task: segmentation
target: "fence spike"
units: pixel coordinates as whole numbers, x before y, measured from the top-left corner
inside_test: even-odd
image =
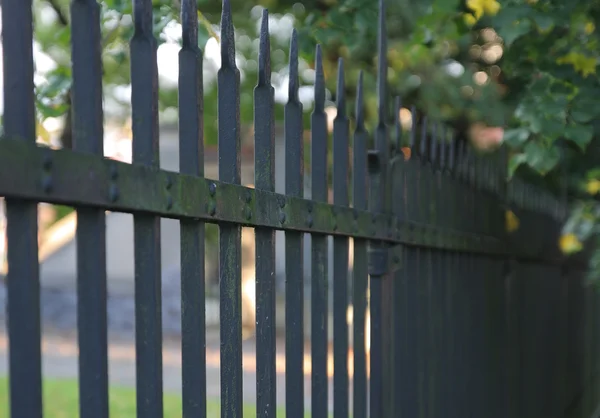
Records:
[[[333,240],[333,342],[334,359],[333,396],[335,413],[343,417],[348,416],[348,334],[347,320],[348,302],[348,238],[335,236]],[[339,206],[348,206],[349,202],[348,196],[349,146],[349,123],[346,113],[345,82],[343,59],[338,60],[338,71],[336,96],[337,114],[334,120],[333,133],[333,203]]]
[[[147,0],[134,0],[133,8],[134,22],[134,37],[154,38],[153,33],[153,24],[152,7],[147,7]]]
[[[412,151],[412,152],[416,152],[417,140],[416,134],[417,126],[417,112],[416,107],[414,104],[411,108],[411,124],[410,143],[410,147]]]
[[[163,409],[163,386],[161,290],[161,226],[160,217],[156,215],[134,214],[134,263],[136,359],[145,366],[136,368],[136,383],[137,413],[139,417],[161,417]],[[134,4],[134,20],[136,20],[136,33],[130,41],[131,71],[132,153],[133,163],[159,168],[158,78],[156,41],[152,31],[152,0],[136,0]]]
[[[91,418],[105,418],[109,416],[108,371],[106,245],[106,216],[103,208],[78,208],[77,213],[77,294],[79,361],[79,415]],[[71,1],[72,89],[73,150],[79,152],[90,152],[101,158],[103,154],[103,139],[102,76],[100,5],[95,1]]]
[[[363,418],[367,416],[367,397],[368,393],[367,386],[365,334],[365,321],[367,305],[367,285],[368,281],[367,240],[353,239],[354,247],[353,283],[352,287],[353,321],[353,337],[352,341],[354,369],[353,382],[353,408],[352,415],[356,418]],[[357,87],[356,108],[356,124],[353,142],[353,164],[352,169],[353,181],[353,188],[352,192],[353,206],[354,210],[367,210],[367,174],[366,163],[368,134],[365,129],[364,124],[363,79],[363,72],[360,70]]]
[[[276,370],[275,313],[276,309],[275,294],[275,230],[267,228],[255,228],[255,250],[256,328],[256,386],[257,416],[275,416],[276,400]],[[274,90],[271,84],[270,42],[268,24],[269,17],[267,8],[263,9],[260,36],[258,81],[254,91],[254,129],[255,151],[254,160],[255,166],[254,181],[256,189],[275,192],[275,143]],[[250,207],[247,207],[249,215],[252,216]]]
[[[236,68],[235,55],[235,44],[234,29],[231,9],[230,0],[223,0],[222,5],[221,28],[221,68]]]
[[[314,102],[315,100],[314,109],[315,112],[320,112],[324,111],[325,95],[325,83],[323,67],[322,60],[322,52],[321,45],[317,44],[316,48],[315,61],[315,73],[314,96]]]
[[[298,63],[298,36],[297,31],[294,27],[292,34],[290,43],[289,62],[289,73],[288,96],[288,100],[295,103],[299,102],[298,92],[299,90]]]
[[[433,168],[435,169],[439,168],[439,158],[438,154],[439,146],[439,139],[438,137],[441,133],[441,129],[439,123],[433,123],[431,129],[431,136],[430,143],[429,158]]]
[[[270,46],[269,26],[268,19],[268,9],[263,9],[260,32],[259,57],[258,86],[269,85],[271,84],[271,69]]]
[[[325,235],[311,234],[311,356],[312,364],[311,387],[312,417],[327,417],[328,393],[327,359],[328,351],[328,295],[329,291],[328,262],[328,239]],[[311,193],[314,201],[328,202],[328,171],[327,167],[328,153],[328,136],[326,115],[324,110],[325,98],[325,84],[323,68],[321,47],[317,44],[316,57],[315,103],[311,117]],[[312,214],[308,214],[309,220],[312,225]]]
[[[423,116],[421,127],[421,133],[419,143],[419,153],[418,151],[419,156],[422,161],[427,161],[427,143],[428,139],[427,136],[428,120],[428,116]]]
[[[228,367],[221,367],[221,394],[222,416],[242,416],[243,384],[242,350],[241,275],[242,251],[241,240],[241,224],[219,224],[219,281],[220,339],[221,343],[220,362]],[[240,107],[240,73],[235,64],[235,44],[231,8],[229,0],[223,0],[223,6],[221,24],[221,67],[217,73],[217,102],[219,181],[240,185],[241,181],[241,166]]]
[[[337,85],[336,94],[336,103],[337,111],[336,118],[346,118],[346,105],[345,84],[344,63],[343,58],[339,58],[338,63]]]
[[[396,96],[395,100],[394,113],[394,121],[396,141],[396,149],[397,153],[401,153],[402,145],[402,126],[400,116],[400,112],[402,104],[401,96]]]
[[[439,143],[439,166],[441,171],[443,172],[446,170],[448,161],[447,162],[448,142],[448,137],[449,129],[446,125],[442,125],[442,132],[441,137]]]
[[[197,5],[196,0],[182,0],[181,5],[182,42],[182,48],[198,48],[198,30]]]
[[[291,418],[299,418],[304,417],[304,295],[305,288],[304,255],[304,234],[296,231],[286,231],[285,236],[285,306],[286,362],[285,385],[286,389],[285,400],[287,414]],[[298,99],[299,82],[298,77],[298,42],[296,29],[293,29],[290,43],[288,99],[284,109],[285,173],[285,195],[304,197],[304,144],[303,135],[302,104]]]
[[[206,297],[205,254],[205,223],[181,219],[180,224],[180,248],[186,248],[180,253],[181,277],[181,305],[187,307],[181,311],[181,330],[192,330],[196,332],[182,332],[181,355],[182,367],[182,415],[206,418],[206,311],[205,303]],[[192,176],[204,177],[204,165],[203,65],[202,53],[198,45],[197,29],[198,25],[196,0],[183,0],[181,7],[182,39],[182,48],[179,53],[178,105],[179,111],[179,172]]]
[[[448,143],[447,147],[448,159],[447,165],[447,169],[451,174],[455,174],[456,164],[456,143],[453,132],[451,134]]]
[[[378,121],[380,125],[385,125],[387,109],[387,39],[385,17],[385,6],[383,0],[379,0],[379,16],[378,49],[378,77],[377,81],[378,85]]]
[[[362,131],[365,129],[364,120],[363,86],[363,82],[364,76],[362,69],[359,73],[358,84],[357,82],[356,109],[356,129]]]

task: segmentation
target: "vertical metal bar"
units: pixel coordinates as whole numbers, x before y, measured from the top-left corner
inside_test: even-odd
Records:
[[[386,355],[389,349],[383,342],[384,334],[384,318],[386,314],[383,307],[383,302],[384,281],[386,290],[390,278],[387,272],[387,249],[385,243],[370,241],[370,250],[370,311],[371,315],[370,392],[370,417],[387,417],[389,412],[383,390],[387,390],[384,386],[384,362],[390,360]],[[378,78],[377,82],[378,98],[378,122],[375,134],[375,149],[376,169],[371,175],[370,202],[370,211],[376,213],[382,213],[387,211],[387,203],[386,188],[389,147],[386,122],[387,114],[387,42],[384,0],[379,0],[378,54]]]
[[[392,354],[391,375],[392,373],[391,391],[393,395],[391,400],[392,404],[392,417],[403,416],[404,404],[403,393],[405,389],[406,375],[406,350],[407,344],[406,321],[406,273],[401,267],[395,271],[393,279],[392,306],[393,313],[391,334]],[[405,201],[405,184],[406,164],[402,150],[402,127],[400,119],[401,99],[396,96],[394,111],[396,154],[394,165],[396,166],[391,173],[392,181],[391,191],[393,198],[391,204],[391,213],[398,219],[402,218],[406,219],[404,211]],[[407,250],[405,246],[403,252]]]
[[[160,218],[152,215],[134,215],[134,242],[136,349],[137,417],[163,417],[162,351],[161,277]],[[131,55],[133,162],[159,168],[158,95],[157,47],[153,33],[152,0],[135,0],[133,5],[135,30],[130,43]]]
[[[7,281],[8,305],[7,310],[8,320],[10,395],[10,413],[12,418],[42,417],[42,400],[40,296],[38,249],[37,204],[13,199],[6,199],[8,276]],[[34,106],[32,1],[4,0],[2,5],[3,84],[4,88],[4,134],[7,138],[35,143],[35,111]]]
[[[312,234],[311,239],[311,324],[312,394],[312,418],[323,418],[328,416],[328,377],[327,368],[328,346],[328,252],[327,238],[325,235]],[[327,165],[327,126],[326,115],[324,111],[325,93],[325,84],[320,44],[316,46],[316,58],[315,103],[313,112],[311,116],[311,160],[312,200],[326,203],[328,196]]]
[[[430,403],[433,399],[430,386],[432,381],[431,377],[432,347],[430,343],[431,331],[431,316],[430,312],[431,300],[431,249],[422,246],[419,250],[419,273],[417,277],[417,302],[418,306],[417,317],[418,369],[418,383],[420,412],[425,417],[430,417]],[[421,118],[419,145],[417,151],[418,163],[415,168],[416,174],[415,186],[417,193],[415,213],[417,221],[425,224],[429,222],[428,202],[430,183],[430,176],[427,152],[427,143],[428,119],[426,115]]]
[[[459,375],[461,369],[460,364],[460,352],[458,346],[460,343],[460,335],[461,325],[459,317],[460,304],[458,302],[458,293],[460,290],[460,269],[461,257],[459,253],[455,251],[450,251],[448,255],[447,283],[448,287],[448,315],[450,340],[448,344],[450,352],[449,359],[449,376]],[[456,183],[455,170],[456,166],[455,161],[455,154],[456,144],[452,135],[446,143],[445,150],[447,156],[444,163],[443,194],[442,201],[447,205],[447,209],[445,219],[445,226],[448,228],[456,228],[456,202],[459,200],[455,197]],[[448,409],[450,417],[455,418],[461,418],[459,397],[460,393],[460,385],[455,382],[448,387],[448,396],[449,400]]]
[[[367,263],[367,240],[354,239],[353,292],[352,302],[353,306],[353,359],[354,363],[353,386],[353,418],[366,418],[368,397],[367,382],[365,335],[367,300],[368,272]],[[367,142],[368,133],[364,125],[363,74],[361,71],[358,81],[356,103],[356,125],[353,142],[353,193],[353,208],[358,211],[367,210],[367,174],[366,170]]]
[[[452,314],[451,295],[452,290],[451,261],[451,253],[446,250],[439,252],[440,259],[438,263],[439,285],[441,289],[440,301],[441,305],[440,314],[440,334],[442,339],[439,343],[440,357],[439,382],[438,386],[440,399],[439,411],[449,411],[448,416],[452,417],[451,395],[452,389],[451,377],[452,353],[452,323],[451,318]],[[440,126],[436,140],[437,146],[435,172],[435,190],[437,225],[442,228],[448,228],[448,217],[446,191],[446,180],[445,171],[447,163],[446,151],[448,147],[447,140],[448,128]]]
[[[221,417],[226,418],[242,417],[242,338],[241,315],[241,227],[237,224],[221,224],[220,229],[220,258],[219,263],[220,291],[221,385]],[[223,0],[221,27],[221,67],[218,72],[218,131],[219,181],[236,184],[241,184],[240,125],[240,74],[235,62],[235,43],[230,0]]]
[[[276,379],[275,358],[276,354],[275,335],[275,230],[266,228],[255,228],[256,252],[256,304],[257,400],[257,416],[276,417]],[[268,24],[268,10],[263,9],[260,37],[258,83],[254,90],[255,165],[255,188],[275,192],[275,171],[274,90],[271,84],[270,44]]]
[[[444,252],[433,248],[430,252],[430,277],[429,292],[430,296],[429,309],[430,332],[429,341],[431,348],[430,370],[431,416],[436,417],[443,413],[443,405],[444,390],[441,386],[445,376],[442,369],[445,344],[444,339],[444,328],[441,324],[443,320],[445,305],[445,281],[442,277],[443,272]],[[438,187],[439,183],[439,138],[443,132],[439,123],[434,123],[431,127],[430,146],[428,152],[429,169],[428,173],[429,183],[426,205],[428,210],[428,222],[436,228],[440,228],[440,212],[437,206],[440,191]]]
[[[418,316],[418,293],[420,249],[417,247],[405,246],[403,258],[404,296],[400,299],[403,306],[403,321],[405,325],[404,340],[404,354],[402,362],[404,369],[402,373],[402,385],[399,394],[402,400],[401,416],[419,416],[418,385],[418,326],[417,322]],[[417,113],[414,106],[411,111],[412,124],[409,143],[410,147],[409,160],[405,162],[402,175],[402,186],[405,197],[399,210],[403,211],[404,220],[415,221],[417,217],[418,205],[417,206],[418,189],[416,184],[418,164],[416,160],[416,123]]]
[[[80,416],[104,418],[109,416],[108,401],[108,359],[107,320],[106,245],[105,213],[104,209],[78,208],[77,213],[77,230],[76,234],[77,254],[78,328],[79,358],[79,400]],[[101,53],[100,5],[94,0],[75,0],[71,2],[73,86],[72,90],[73,150],[103,156],[102,64]]]
[[[286,338],[286,417],[291,418],[304,418],[304,412],[304,237],[304,233],[285,231],[285,244],[286,294],[285,298]],[[299,85],[298,68],[298,45],[297,32],[294,28],[290,45],[289,82],[288,101],[285,106],[284,124],[285,136],[285,193],[290,196],[303,197],[304,181],[304,150],[302,105],[298,96]]]
[[[181,220],[180,224],[182,333],[182,405],[184,417],[206,418],[206,377],[205,268],[205,223],[192,220]],[[195,0],[183,0],[181,6],[182,38],[182,47],[179,53],[179,151],[180,173],[204,177],[203,122],[203,91],[202,52],[198,47],[198,35],[197,6]]]
[[[348,298],[348,238],[344,236],[335,236],[333,244],[333,294],[334,382],[333,392],[334,402],[334,418],[341,418],[348,417],[349,410],[348,349],[348,327],[347,320]],[[349,202],[348,194],[349,134],[349,123],[346,113],[345,84],[343,60],[340,58],[338,62],[338,73],[336,97],[337,111],[333,128],[333,201],[336,206],[348,206]]]

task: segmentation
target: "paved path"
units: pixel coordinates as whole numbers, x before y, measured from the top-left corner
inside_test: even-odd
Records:
[[[46,332],[42,343],[43,359],[43,370],[44,376],[56,378],[77,378],[78,374],[77,365],[77,358],[78,352],[74,335],[66,333]],[[135,386],[135,348],[129,339],[121,337],[111,338],[109,349],[109,373],[111,385],[117,385],[131,387]],[[163,353],[163,379],[165,392],[180,393],[181,389],[181,358],[180,345],[177,341],[167,339],[164,344]],[[212,334],[207,337],[207,396],[214,399],[218,399],[220,395],[219,343],[217,334]],[[256,377],[255,344],[253,340],[244,341],[243,354],[244,373],[243,378],[243,393],[244,401],[251,404],[256,404]],[[285,403],[285,366],[283,342],[279,341],[277,349],[277,404],[283,406]],[[7,340],[5,334],[2,330],[4,324],[0,324],[0,376],[8,375]],[[310,357],[305,355],[305,406],[309,411],[311,398],[310,393]],[[329,408],[332,409],[332,381],[331,377],[332,367],[330,357],[329,402]],[[309,346],[304,351],[310,353]]]

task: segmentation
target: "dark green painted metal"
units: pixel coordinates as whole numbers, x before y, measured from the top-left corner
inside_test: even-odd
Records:
[[[286,300],[285,304],[286,314],[286,416],[290,418],[304,418],[304,412],[304,301],[304,236],[302,232],[288,230],[285,234],[285,242]],[[285,193],[289,196],[302,197],[304,190],[304,145],[303,136],[302,106],[298,96],[299,83],[298,70],[298,35],[294,29],[290,44],[290,78],[288,96],[288,101],[285,106],[284,124],[285,128],[286,169],[285,178]]]
[[[205,295],[206,291],[205,264],[205,225],[202,221],[191,219],[181,219],[180,224],[181,282],[181,296],[182,316],[181,321],[182,337],[181,350],[182,362],[185,366],[182,370],[182,416],[187,417],[206,418],[206,330]],[[198,31],[196,0],[183,0],[181,4],[182,48],[179,54],[179,156],[180,172],[192,176],[204,176],[203,117],[203,90],[202,53],[197,45]]]
[[[79,357],[79,415],[94,418],[109,418],[108,381],[107,295],[106,258],[106,230],[104,210],[97,208],[78,208],[77,213],[77,230],[76,234],[77,254],[78,331]],[[101,49],[100,6],[95,0],[76,0],[71,2],[73,82],[72,100],[73,148],[78,151],[103,156],[102,68]]]
[[[387,242],[476,253],[487,253],[498,256],[509,255],[524,259],[535,259],[558,263],[561,259],[557,248],[537,246],[530,247],[519,245],[517,250],[499,238],[462,231],[458,228],[443,228],[415,221],[401,219],[382,213],[373,213],[261,190],[257,190],[234,184],[171,172],[137,164],[128,164],[66,150],[52,150],[12,141],[0,141],[0,195],[13,196],[21,199],[79,206],[101,207],[109,210],[133,213],[150,213],[167,218],[201,220],[208,222],[270,227],[279,230],[288,230],[371,239]],[[44,172],[43,161],[49,158],[53,164],[52,179],[54,188],[49,192],[44,191],[41,181]],[[119,191],[115,201],[111,201],[111,190]],[[285,222],[280,222],[280,212],[285,213]],[[246,209],[251,211],[252,217],[247,220]],[[250,196],[250,202],[246,202],[245,196]]]
[[[134,214],[134,254],[136,361],[136,379],[137,417],[163,417],[162,331],[161,270],[161,248],[160,217],[155,214]],[[134,163],[155,168],[159,168],[157,44],[153,34],[153,25],[152,0],[135,0],[133,5],[134,27],[134,35],[130,42],[132,97],[132,155]],[[127,191],[119,189],[119,193],[122,197]]]
[[[328,307],[329,285],[328,262],[328,240],[326,235],[312,233],[311,238],[311,357],[312,362],[311,369],[312,401],[311,410],[313,418],[324,418],[328,416],[328,379],[327,368],[328,346]],[[311,160],[312,200],[320,202],[327,202],[328,198],[327,163],[327,147],[328,139],[326,115],[324,111],[325,97],[325,83],[323,69],[321,48],[318,44],[316,54],[315,104],[311,117]],[[325,214],[325,206],[318,207],[314,206],[304,216],[314,223]],[[346,223],[338,218],[339,225]],[[329,217],[329,221],[337,221],[333,217]]]
[[[371,332],[370,373],[370,417],[391,418],[390,406],[388,402],[390,375],[387,367],[391,361],[388,339],[386,315],[390,311],[388,303],[389,285],[391,279],[387,270],[388,264],[388,253],[387,244],[382,241],[369,241],[370,302]],[[369,210],[374,213],[389,213],[388,167],[389,149],[388,134],[386,125],[387,117],[387,37],[385,25],[385,16],[384,1],[380,0],[379,5],[378,40],[378,71],[377,78],[378,122],[375,132],[375,148],[369,152],[369,193]]]
[[[8,348],[10,381],[10,418],[42,417],[42,382],[41,359],[40,288],[39,284],[37,206],[35,202],[29,202],[7,197],[6,202],[6,222],[7,258],[9,269],[7,277],[8,315],[7,327],[9,344]],[[2,19],[4,107],[3,124],[4,133],[23,143],[35,144],[35,122],[32,37],[32,1],[10,0],[2,2]],[[14,142],[6,139],[0,142]],[[14,178],[12,173],[8,178]]]
[[[347,418],[349,413],[348,345],[348,328],[347,319],[348,297],[348,238],[344,236],[336,236],[333,240],[333,305],[334,377],[333,382],[334,418]],[[349,121],[346,113],[345,84],[343,61],[341,58],[338,62],[338,73],[336,97],[337,111],[333,128],[333,203],[340,206],[349,206],[348,174],[349,170]]]
[[[257,387],[257,416],[276,417],[276,383],[275,298],[275,230],[268,228],[255,228],[256,254],[255,260],[256,276],[256,313]],[[268,11],[263,9],[260,34],[259,65],[258,83],[254,90],[255,164],[255,188],[273,192],[275,188],[275,147],[274,90],[271,83],[270,46],[268,27]]]
[[[221,363],[221,418],[236,418],[242,416],[243,397],[242,336],[241,297],[241,224],[219,224],[219,258]],[[218,72],[217,80],[218,90],[218,129],[219,177],[222,181],[233,184],[241,184],[240,93],[240,74],[235,62],[235,42],[230,0],[224,0],[221,21],[221,67]],[[225,210],[225,206],[245,215],[246,195],[238,195],[228,201],[217,202],[216,208],[219,212]],[[262,213],[262,208],[254,208],[251,212],[257,214]],[[216,195],[222,194],[222,190],[217,188]],[[202,201],[209,202],[209,198]],[[194,190],[186,188],[182,190]]]
[[[353,237],[354,253],[352,292],[353,318],[353,352],[354,356],[353,395],[353,404],[352,417],[357,418],[367,418],[367,389],[366,336],[365,329],[366,321],[368,278],[367,241]],[[367,139],[368,133],[364,127],[363,73],[361,72],[358,80],[356,104],[356,124],[353,141],[352,189],[353,205],[354,210],[365,210],[367,206]]]

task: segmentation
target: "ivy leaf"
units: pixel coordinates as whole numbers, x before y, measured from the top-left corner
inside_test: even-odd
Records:
[[[515,41],[519,38],[531,31],[531,21],[527,20],[521,20],[519,21],[515,21],[512,23],[499,29],[498,33],[502,38],[504,40],[504,44],[508,47]]]
[[[527,161],[527,157],[525,154],[521,153],[522,154],[516,154],[510,157],[508,165],[508,178],[511,179],[518,168]]]
[[[540,113],[534,104],[525,102],[520,104],[517,108],[515,112],[515,116],[523,122],[527,123],[529,126],[531,131],[535,133],[539,133],[542,128],[542,120],[540,116]]]
[[[600,103],[597,98],[587,94],[584,95],[580,94],[574,99],[570,114],[573,120],[580,123],[587,123],[600,116]]]
[[[581,151],[585,151],[588,145],[591,141],[593,137],[593,127],[590,125],[586,125],[578,124],[576,125],[572,124],[565,127],[564,132],[564,137],[570,140],[576,144],[581,150]]]
[[[517,128],[515,129],[505,130],[503,139],[509,146],[514,148],[522,146],[526,142],[530,135],[530,131],[525,128]]]
[[[539,141],[529,141],[525,147],[526,161],[528,165],[539,173],[544,175],[551,171],[558,163],[560,159],[559,149],[551,144],[546,146]]]
[[[533,16],[533,18],[537,26],[540,30],[540,31],[545,32],[551,29],[554,24],[554,20],[551,16],[542,14],[537,14]]]

